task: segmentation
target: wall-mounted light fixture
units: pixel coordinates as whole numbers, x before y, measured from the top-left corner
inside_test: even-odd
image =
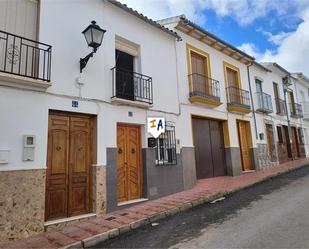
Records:
[[[92,21],[90,25],[81,33],[84,34],[88,46],[93,48],[93,51],[85,57],[80,59],[80,72],[81,74],[83,69],[84,69],[87,64],[89,60],[101,45],[103,40],[104,35],[106,31],[106,30],[99,28],[101,27],[97,25],[95,21]]]

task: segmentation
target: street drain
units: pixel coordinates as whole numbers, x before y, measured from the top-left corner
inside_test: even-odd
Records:
[[[116,217],[110,217],[108,218],[104,219],[110,221],[117,219],[116,218]]]

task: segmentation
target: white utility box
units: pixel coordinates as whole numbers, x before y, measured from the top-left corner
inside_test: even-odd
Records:
[[[34,155],[35,149],[36,139],[35,135],[24,135],[23,140],[23,161],[34,161]]]

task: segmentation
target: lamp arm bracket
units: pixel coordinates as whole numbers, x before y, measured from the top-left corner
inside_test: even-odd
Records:
[[[90,58],[93,57],[93,56],[96,51],[95,50],[93,51],[83,58],[80,58],[80,73],[82,73],[82,71],[86,66]]]

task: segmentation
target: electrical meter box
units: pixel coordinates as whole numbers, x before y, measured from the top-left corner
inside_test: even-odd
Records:
[[[36,140],[36,139],[35,135],[24,135],[23,140],[23,161],[34,161],[35,148]]]

